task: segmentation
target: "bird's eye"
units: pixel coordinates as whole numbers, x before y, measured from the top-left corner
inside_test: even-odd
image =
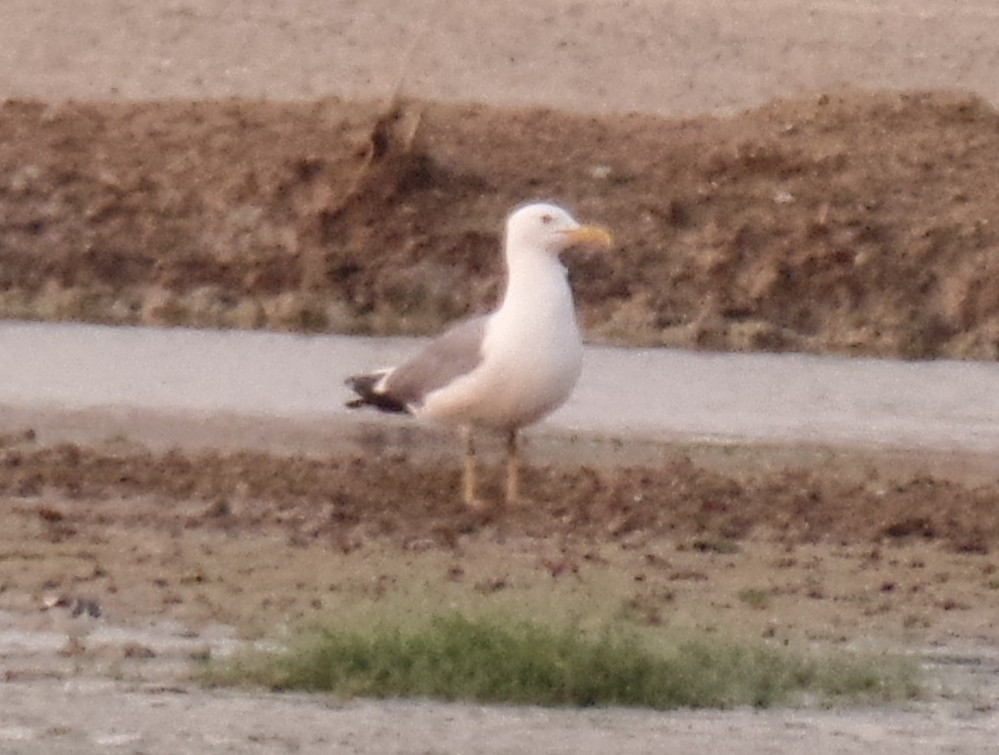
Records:
[[[549,214],[545,214],[540,217],[542,224],[550,224],[553,220],[553,216]]]

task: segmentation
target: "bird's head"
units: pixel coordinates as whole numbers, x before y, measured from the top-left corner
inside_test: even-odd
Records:
[[[506,247],[509,253],[515,249],[527,249],[546,252],[556,256],[569,247],[578,245],[607,247],[611,245],[612,239],[608,231],[599,226],[580,225],[567,210],[557,205],[548,203],[535,203],[521,206],[509,215],[506,225]]]

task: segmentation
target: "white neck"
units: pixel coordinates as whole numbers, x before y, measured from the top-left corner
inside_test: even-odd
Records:
[[[521,248],[515,256],[507,255],[507,285],[500,311],[507,311],[518,308],[530,302],[529,309],[533,311],[572,308],[572,297],[568,282],[566,269],[556,257],[549,253]]]

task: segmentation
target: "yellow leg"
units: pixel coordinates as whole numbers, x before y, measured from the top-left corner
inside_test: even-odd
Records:
[[[472,428],[465,425],[462,429],[465,448],[463,482],[463,498],[466,505],[473,509],[479,510],[483,508],[482,502],[478,498],[476,494],[476,452]]]
[[[506,443],[507,455],[507,474],[506,501],[508,506],[516,505],[519,501],[519,457],[517,432],[514,428],[508,431]]]

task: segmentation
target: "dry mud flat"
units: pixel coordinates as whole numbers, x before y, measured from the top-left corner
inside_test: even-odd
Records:
[[[195,755],[199,753],[298,753],[306,755],[325,753],[397,755],[459,753],[474,755],[516,755],[520,753],[651,755],[664,752],[692,755],[699,752],[792,755],[806,751],[820,754],[877,752],[882,755],[921,753],[977,754],[991,752],[999,735],[999,716],[961,714],[947,708],[930,711],[878,711],[684,712],[665,715],[634,711],[567,711],[394,702],[337,704],[309,697],[168,690],[105,681],[86,680],[66,682],[9,683],[0,686],[0,703],[13,725],[0,724],[0,748],[12,755],[93,755],[119,752],[152,755]],[[53,721],[37,712],[55,708],[66,711],[39,743],[31,726]]]
[[[251,450],[150,449],[119,437],[91,445],[55,444],[26,431],[6,435],[0,448],[0,491],[8,509],[0,549],[0,640],[5,678],[0,745],[16,753],[163,752],[517,752],[529,748],[552,752],[661,751],[797,752],[806,743],[818,752],[987,751],[999,728],[995,709],[999,596],[994,509],[998,484],[965,477],[963,467],[925,475],[914,458],[904,469],[891,457],[837,451],[768,466],[764,451],[749,451],[756,463],[665,448],[659,465],[580,467],[571,460],[526,469],[532,506],[489,518],[471,517],[458,504],[458,468],[446,453],[440,463],[367,441],[366,453],[315,457]],[[427,613],[457,594],[475,594],[481,611],[582,611],[599,604],[638,626],[760,638],[801,650],[892,650],[916,653],[929,664],[931,703],[915,702],[903,710],[803,711],[650,714],[624,711],[565,712],[449,705],[342,703],[320,698],[198,691],[182,681],[192,659],[223,651],[241,636],[276,637],[287,627],[336,622],[360,604]],[[88,620],[89,605],[99,606],[102,617]]]

